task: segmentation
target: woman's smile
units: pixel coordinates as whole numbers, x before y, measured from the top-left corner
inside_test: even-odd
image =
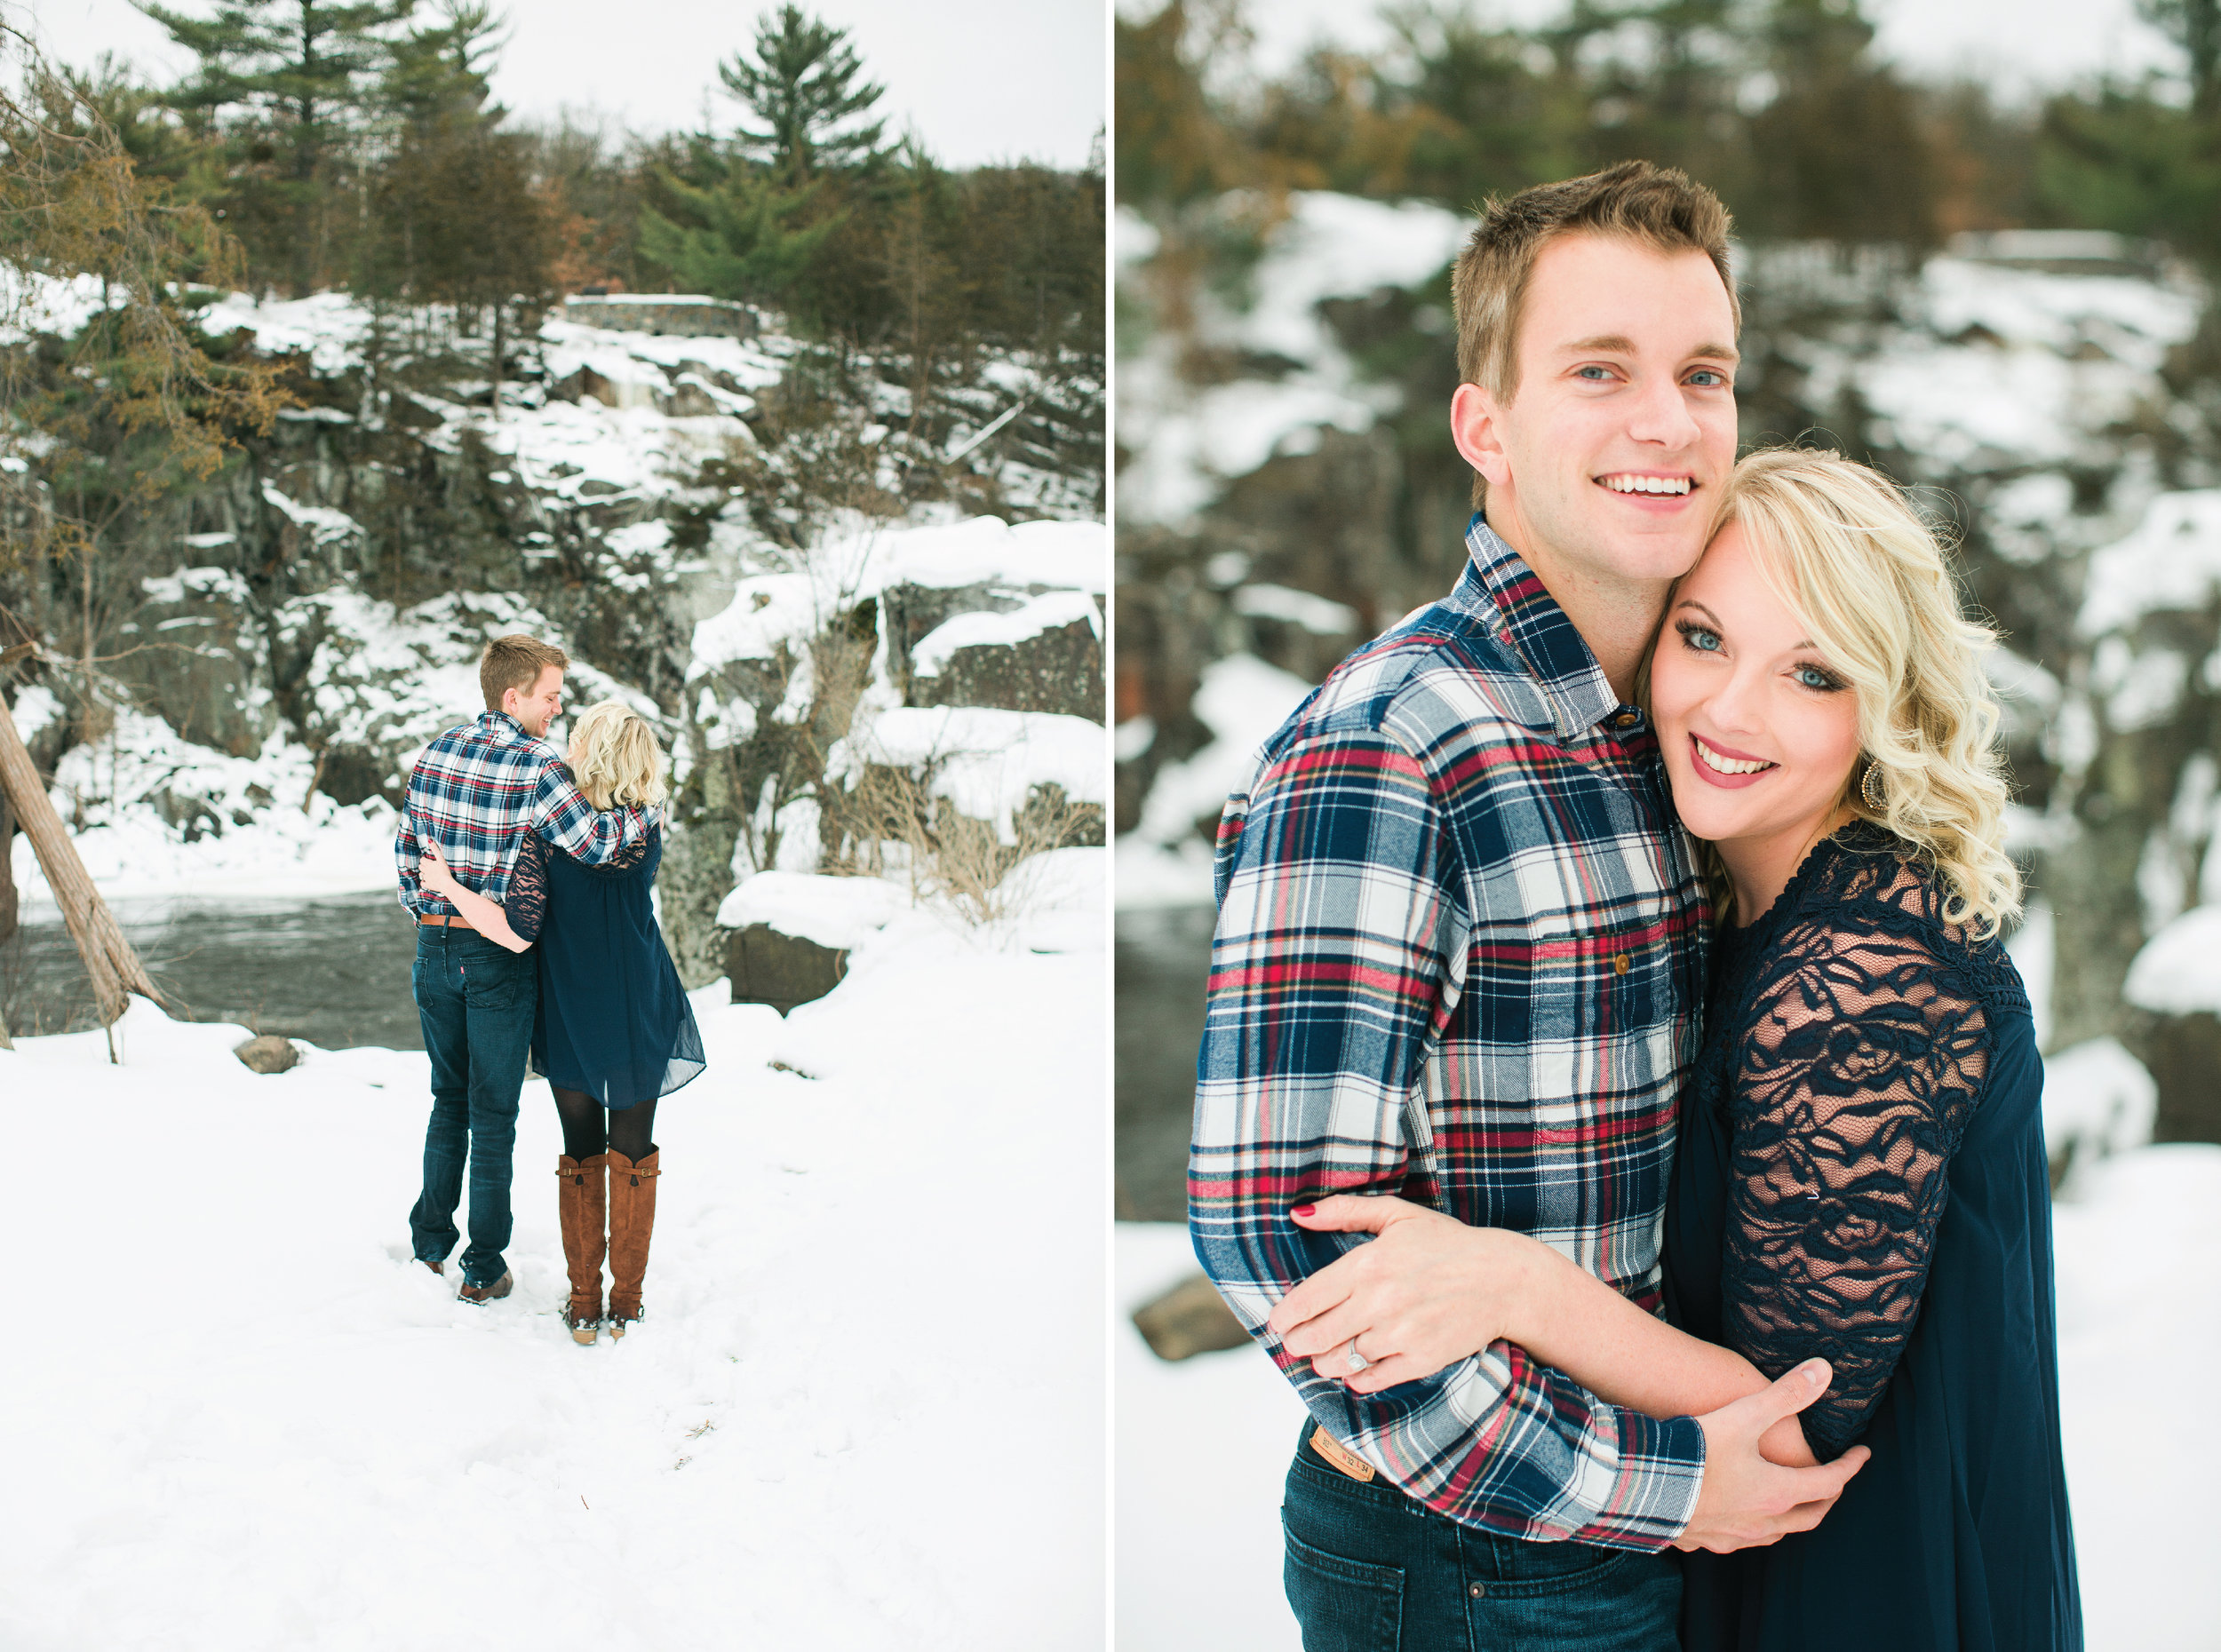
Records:
[[[1731,789],[1750,785],[1779,766],[1710,740],[1692,731],[1690,740],[1693,758],[1692,773],[1713,784]]]

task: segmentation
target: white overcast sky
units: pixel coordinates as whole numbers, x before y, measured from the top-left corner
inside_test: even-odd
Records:
[[[1878,25],[1878,44],[1884,52],[1922,75],[1965,73],[1990,80],[2015,95],[2034,85],[2056,85],[2106,73],[2134,75],[2151,67],[2170,68],[2177,59],[2164,39],[2136,18],[2133,0],[1866,0],[1864,12]],[[1295,60],[1305,47],[1322,39],[1363,46],[1381,39],[1378,5],[1368,0],[1251,0],[1244,10],[1256,38],[1256,68],[1270,74]],[[1475,9],[1484,17],[1524,26],[1564,14],[1565,0],[1479,0]],[[1161,9],[1160,0],[1118,0],[1119,12],[1129,17],[1150,16]]]
[[[912,124],[943,163],[965,167],[999,160],[1033,159],[1069,167],[1083,164],[1106,110],[1106,0],[805,0],[804,9],[850,30],[869,77],[885,85],[890,133]],[[716,82],[715,64],[752,41],[757,15],[776,5],[728,0],[496,0],[510,27],[492,84],[499,100],[524,117],[551,116],[563,106],[599,108],[637,131],[658,131],[698,124],[706,96],[716,129],[728,130],[738,110]],[[28,12],[51,58],[84,64],[106,50],[166,75],[192,61],[126,0],[0,0],[0,7],[19,19]],[[211,0],[169,0],[179,11],[211,12]]]

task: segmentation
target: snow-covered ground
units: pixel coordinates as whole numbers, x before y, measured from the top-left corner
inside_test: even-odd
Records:
[[[2221,1437],[2202,1421],[2221,1401],[2221,1311],[2210,1283],[2221,1268],[2221,1147],[2183,1143],[2122,1153],[2080,1176],[2054,1211],[2065,1438],[2090,1652],[2221,1652],[2221,1574],[2211,1563],[2210,1489],[2221,1480]],[[1304,1413],[1293,1391],[1261,1352],[1247,1347],[1168,1364],[1153,1356],[1126,1315],[1195,1269],[1184,1227],[1166,1224],[1119,1224],[1116,1243],[1117,1645],[1129,1652],[1297,1652],[1301,1639],[1280,1590],[1279,1490]]]
[[[13,1652],[130,1649],[844,1648],[1096,1648],[1104,1616],[1105,984],[1101,850],[1063,853],[1063,902],[1096,918],[1064,931],[979,934],[908,909],[862,940],[842,986],[791,1016],[724,1002],[723,982],[695,994],[709,1069],[662,1106],[664,1169],[643,1323],[621,1342],[575,1346],[555,1316],[565,1290],[551,1175],[560,1140],[544,1086],[526,1088],[517,1156],[513,1296],[477,1309],[410,1260],[405,1216],[416,1190],[428,1081],[420,1052],[312,1050],[291,1073],[256,1077],[232,1057],[243,1028],[173,1023],[142,1004],[118,1028],[119,1067],[99,1033],[26,1040],[0,1058],[0,1113],[39,1171],[20,1176],[0,1211],[0,1243],[25,1271],[15,1347],[0,1366],[10,1482],[0,1505],[0,1645]]]

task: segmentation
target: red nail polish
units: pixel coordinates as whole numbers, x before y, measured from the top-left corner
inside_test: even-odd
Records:
[[[1316,1205],[1310,1203],[1304,1203],[1294,1207],[1292,1214],[1297,1217],[1309,1217],[1316,1214]]]

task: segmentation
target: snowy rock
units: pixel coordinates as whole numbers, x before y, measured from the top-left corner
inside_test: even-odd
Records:
[[[994,607],[957,613],[926,633],[909,651],[911,671],[906,702],[912,706],[967,705],[1072,715],[1101,722],[1104,717],[1103,617],[1095,595],[1070,590],[1049,592]],[[894,636],[915,623],[922,588],[904,585],[888,594],[888,612]]]
[[[2136,528],[2128,536],[2097,551],[2092,559],[2078,629],[2092,638],[2124,631],[2150,613],[2205,609],[2221,590],[2221,489],[2162,494],[2152,501]]]
[[[2042,1113],[2047,1153],[2056,1185],[2071,1170],[2150,1143],[2158,1093],[2151,1073],[2114,1038],[2091,1040],[2050,1056],[2045,1061]]]
[[[183,739],[238,757],[254,758],[278,727],[278,713],[270,683],[267,657],[243,579],[227,568],[203,566],[179,568],[173,576],[142,582],[147,601],[135,618],[120,627],[126,642],[113,669],[132,688],[140,704],[162,717]]]
[[[1473,221],[1468,215],[1419,203],[1391,204],[1323,192],[1295,192],[1287,195],[1286,217],[1261,227],[1262,254],[1251,274],[1246,306],[1200,292],[1195,342],[1233,356],[1286,364],[1277,377],[1248,377],[1203,386],[1185,381],[1178,361],[1190,342],[1164,331],[1139,355],[1120,362],[1119,439],[1134,455],[1118,481],[1122,520],[1178,527],[1192,521],[1229,481],[1255,470],[1276,455],[1316,449],[1323,429],[1364,432],[1401,399],[1398,393],[1362,378],[1319,308],[1324,301],[1414,285],[1434,275],[1454,258]],[[1132,266],[1157,251],[1162,239],[1155,229],[1124,212],[1118,220],[1121,261]],[[1255,224],[1270,210],[1261,198],[1238,193],[1221,200],[1226,230]]]
[[[877,878],[844,878],[774,870],[747,878],[719,907],[717,923],[730,932],[725,957],[732,1001],[769,1004],[784,1016],[799,1004],[824,997],[846,976],[850,953],[911,903],[900,886]]]
[[[1167,1362],[1181,1361],[1202,1353],[1231,1349],[1246,1346],[1252,1338],[1208,1280],[1198,1273],[1133,1312],[1132,1321],[1158,1357]]]
[[[693,294],[617,293],[569,296],[564,301],[564,320],[583,325],[673,336],[720,336],[743,339],[752,338],[760,329],[757,316],[744,305]]]
[[[2201,904],[2161,928],[2136,956],[2124,987],[2123,999],[2152,1018],[2139,1042],[2144,1060],[2156,1085],[2157,1101],[2151,1138],[2160,1141],[2221,1141],[2221,907]]]
[[[239,1044],[234,1052],[241,1062],[255,1073],[267,1076],[286,1072],[298,1064],[300,1059],[300,1052],[290,1040],[276,1035],[261,1035]]]
[[[1168,846],[1212,831],[1230,794],[1246,779],[1257,748],[1313,690],[1310,682],[1251,656],[1237,654],[1207,665],[1193,702],[1194,713],[1212,730],[1214,739],[1188,759],[1162,770],[1150,793],[1138,834],[1145,841]]]
[[[520,631],[562,645],[568,639],[545,616],[513,592],[450,594],[405,610],[341,587],[287,603],[276,618],[281,657],[298,661],[293,717],[320,758],[319,790],[345,806],[377,796],[398,806],[416,756],[438,735],[476,716],[484,707],[476,666],[488,640]],[[652,700],[574,657],[565,687],[567,704],[576,707],[606,698],[621,699],[660,727],[664,719]]]
[[[873,766],[898,769],[914,777],[930,797],[946,799],[958,813],[992,826],[1002,843],[1015,843],[1016,818],[1052,787],[1067,804],[1094,805],[1098,817],[1106,795],[1107,730],[1080,717],[987,708],[938,706],[894,709],[880,714],[864,732],[837,744],[825,761],[827,779],[854,785]]]
[[[848,950],[828,948],[805,937],[784,934],[768,925],[754,924],[735,930],[728,940],[726,963],[732,1003],[765,1003],[784,1016],[800,1005],[824,997],[848,974]]]
[[[2126,1002],[2158,1014],[2178,1016],[2201,1013],[2221,1013],[2221,905],[2193,908],[2153,935],[2134,960],[2123,989]]]
[[[838,950],[851,950],[911,904],[909,894],[900,886],[880,879],[767,871],[745,879],[721,902],[716,919],[722,927],[736,929],[759,925]]]

